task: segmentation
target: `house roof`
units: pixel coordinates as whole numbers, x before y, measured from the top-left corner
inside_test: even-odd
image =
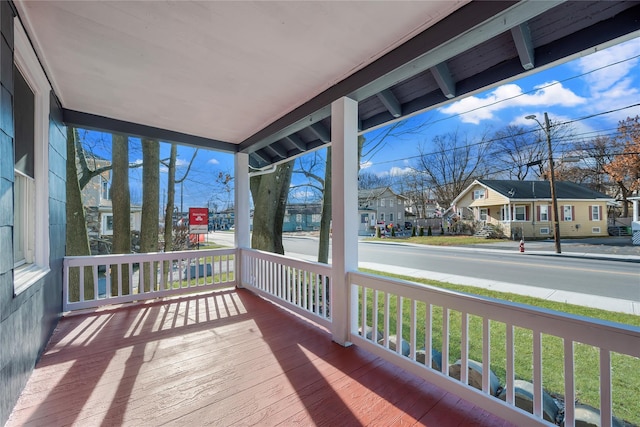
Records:
[[[510,200],[535,199],[551,199],[551,189],[549,181],[537,181],[529,180],[525,181],[513,180],[477,180],[475,182],[501,194]],[[590,189],[582,185],[571,182],[561,181],[555,181],[556,198],[570,200],[592,200],[596,199],[611,200],[610,196]],[[469,187],[464,193],[471,189]]]
[[[381,197],[385,192],[389,192],[395,196],[402,198],[407,199],[407,197],[396,193],[389,187],[378,187],[380,188],[366,189],[362,189],[358,190],[358,199],[373,199]]]
[[[640,3],[627,1],[517,1],[335,2],[237,1],[233,2],[181,1],[146,2],[124,1],[13,1],[14,5],[63,109],[63,120],[69,124],[248,154],[250,167],[263,168],[325,145],[330,141],[331,103],[345,95],[357,101],[360,129],[366,131],[552,65],[637,36],[640,29]]]

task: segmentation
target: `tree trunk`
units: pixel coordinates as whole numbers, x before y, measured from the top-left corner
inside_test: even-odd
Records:
[[[160,158],[159,141],[152,139],[142,138],[142,144],[143,166],[143,189],[142,212],[140,236],[140,253],[158,252],[159,221],[159,166]],[[157,262],[152,263],[145,263],[142,267],[142,274],[145,291],[149,291],[151,288],[155,289],[157,282]]]
[[[250,188],[254,204],[254,214],[252,238],[251,244],[252,248],[280,254],[285,254],[282,242],[282,230],[287,198],[293,170],[293,161],[289,161],[276,167],[275,172],[267,174],[255,176],[250,179]]]
[[[174,142],[171,145],[169,162],[167,176],[168,174],[167,191],[167,203],[165,213],[164,247],[164,251],[167,252],[172,251],[173,239],[173,213],[175,201],[175,178],[176,168],[177,146]]]
[[[130,223],[130,196],[128,174],[128,136],[113,133],[112,141],[113,178],[112,193],[113,221],[113,236],[112,253],[119,254],[129,254],[131,250]],[[122,274],[122,294],[127,296],[130,292],[129,287],[129,273],[127,265],[123,265],[121,270]],[[112,295],[118,295],[118,271],[115,265],[111,269],[111,274],[112,280],[111,287]]]
[[[66,238],[66,255],[71,256],[84,256],[91,255],[84,210],[76,165],[76,145],[74,141],[77,137],[77,131],[74,127],[67,126],[67,149],[66,172],[67,177],[66,194],[66,221],[67,225]],[[69,295],[70,301],[79,301],[80,293],[80,273],[79,269],[75,268],[69,270]],[[84,295],[86,299],[95,299],[94,290],[93,275],[90,267],[86,267],[84,275]]]
[[[175,178],[176,168],[177,146],[174,142],[171,145],[167,177],[167,201],[164,219],[164,252],[169,252],[173,250],[173,214],[175,199]],[[170,265],[169,261],[163,262],[163,275],[165,283],[162,284],[166,286]]]
[[[324,182],[322,208],[320,226],[319,243],[318,258],[318,262],[328,264],[329,254],[330,237],[332,206],[332,182],[331,175],[332,169],[331,165],[332,159],[332,154],[331,147],[327,147],[326,156],[325,177]]]

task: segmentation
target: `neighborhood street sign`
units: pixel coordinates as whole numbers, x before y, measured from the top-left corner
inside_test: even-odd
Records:
[[[208,208],[189,208],[189,234],[206,234],[208,231]]]

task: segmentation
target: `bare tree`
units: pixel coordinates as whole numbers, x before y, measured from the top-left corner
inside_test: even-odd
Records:
[[[434,199],[434,193],[429,180],[426,174],[414,170],[414,171],[403,176],[403,188],[401,193],[409,199],[417,218],[426,218],[427,205]]]
[[[496,160],[496,169],[506,169],[509,179],[524,180],[533,172],[535,174],[537,170],[532,170],[533,164],[541,162],[548,158],[547,147],[545,141],[539,138],[537,132],[532,132],[519,126],[510,125],[496,132],[492,136],[494,148],[492,158]]]
[[[478,141],[472,141],[456,132],[452,132],[447,134],[435,136],[431,142],[429,149],[423,145],[419,146],[419,156],[417,160],[415,169],[426,176],[441,206],[449,206],[456,196],[476,179],[484,177],[486,173],[486,161],[485,156],[491,145],[483,137]]]
[[[323,263],[328,263],[329,253],[329,245],[331,214],[331,202],[332,198],[331,185],[331,148],[329,147],[325,150],[316,151],[310,156],[304,156],[298,159],[296,163],[297,166],[293,173],[302,175],[308,180],[303,184],[291,187],[292,190],[299,188],[311,189],[314,194],[319,194],[322,198],[322,203],[318,255],[317,261]],[[327,154],[322,156],[323,151]]]
[[[605,167],[612,162],[615,157],[621,150],[617,143],[617,141],[605,136],[598,136],[589,140],[577,142],[574,147],[574,154],[581,160],[570,164],[562,163],[558,169],[560,179],[566,180],[583,184],[596,191],[604,193],[610,193],[615,186],[605,171]]]
[[[375,173],[369,172],[366,170],[360,170],[358,177],[358,189],[371,189],[378,188],[387,187],[391,185],[391,179],[389,175],[384,176],[376,175]]]
[[[186,170],[181,179],[176,179],[177,145],[176,143],[171,143],[169,161],[162,163],[168,168],[167,177],[167,203],[165,211],[164,249],[165,252],[184,249],[183,245],[176,245],[174,241],[173,224],[173,214],[175,203],[175,186],[185,181],[190,171],[199,150],[195,149],[189,162]]]
[[[67,227],[66,240],[66,255],[72,256],[81,255],[91,255],[88,237],[86,230],[86,221],[80,185],[77,176],[76,162],[78,133],[75,128],[67,126],[67,151],[66,170],[67,174],[66,195],[66,223]],[[69,297],[71,301],[79,301],[80,289],[80,272],[76,269],[70,269],[69,276]],[[90,267],[86,267],[84,277],[84,294],[86,298],[90,299],[94,298],[93,274]]]

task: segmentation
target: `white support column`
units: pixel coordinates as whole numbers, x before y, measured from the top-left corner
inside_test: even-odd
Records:
[[[632,201],[633,211],[633,215],[632,219],[635,223],[636,222],[640,221],[640,208],[639,210],[640,205],[640,201],[639,199],[635,199],[633,200]]]
[[[236,248],[250,248],[250,211],[249,202],[250,198],[249,181],[249,156],[245,153],[236,153],[234,157],[234,198],[235,216],[234,220],[235,230],[235,242]],[[242,286],[242,267],[241,258],[238,253],[235,260],[235,275],[237,286]]]
[[[344,97],[332,103],[332,127],[331,131],[332,147],[332,278],[331,311],[333,340],[342,345],[348,346],[350,329],[357,325],[357,294],[351,291],[351,286],[347,279],[349,271],[357,271],[358,263],[358,190],[357,186],[358,166],[358,141],[357,126],[358,120],[357,101]]]

